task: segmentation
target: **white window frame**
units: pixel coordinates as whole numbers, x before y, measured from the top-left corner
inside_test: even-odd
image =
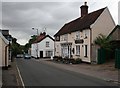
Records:
[[[80,31],[77,31],[76,34],[76,40],[80,39]]]
[[[53,56],[53,51],[49,50],[45,52],[46,56],[46,57],[50,57]]]
[[[80,55],[80,45],[76,45],[76,55]]]
[[[64,37],[64,39],[62,40],[67,41],[68,39],[68,34],[65,34]]]
[[[50,47],[50,42],[48,41],[46,41],[46,47]]]

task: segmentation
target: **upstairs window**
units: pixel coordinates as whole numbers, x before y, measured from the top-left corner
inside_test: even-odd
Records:
[[[56,41],[60,41],[60,36],[56,36],[55,39]]]
[[[49,41],[46,42],[46,47],[49,47]]]
[[[76,40],[80,39],[80,32],[78,30],[76,33]]]
[[[68,40],[68,35],[66,33],[63,37],[63,40],[66,41]]]

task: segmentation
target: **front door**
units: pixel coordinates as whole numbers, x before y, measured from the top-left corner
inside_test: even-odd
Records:
[[[40,58],[43,58],[43,51],[40,51]]]

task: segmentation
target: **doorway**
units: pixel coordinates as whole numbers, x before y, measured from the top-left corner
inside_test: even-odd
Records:
[[[40,51],[40,58],[43,58],[43,51]]]

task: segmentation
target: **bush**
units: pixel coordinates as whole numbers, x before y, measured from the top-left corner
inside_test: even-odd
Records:
[[[75,64],[79,64],[83,61],[79,58],[78,58],[75,60]]]
[[[60,56],[54,56],[53,59],[55,61],[62,61],[62,57]]]

